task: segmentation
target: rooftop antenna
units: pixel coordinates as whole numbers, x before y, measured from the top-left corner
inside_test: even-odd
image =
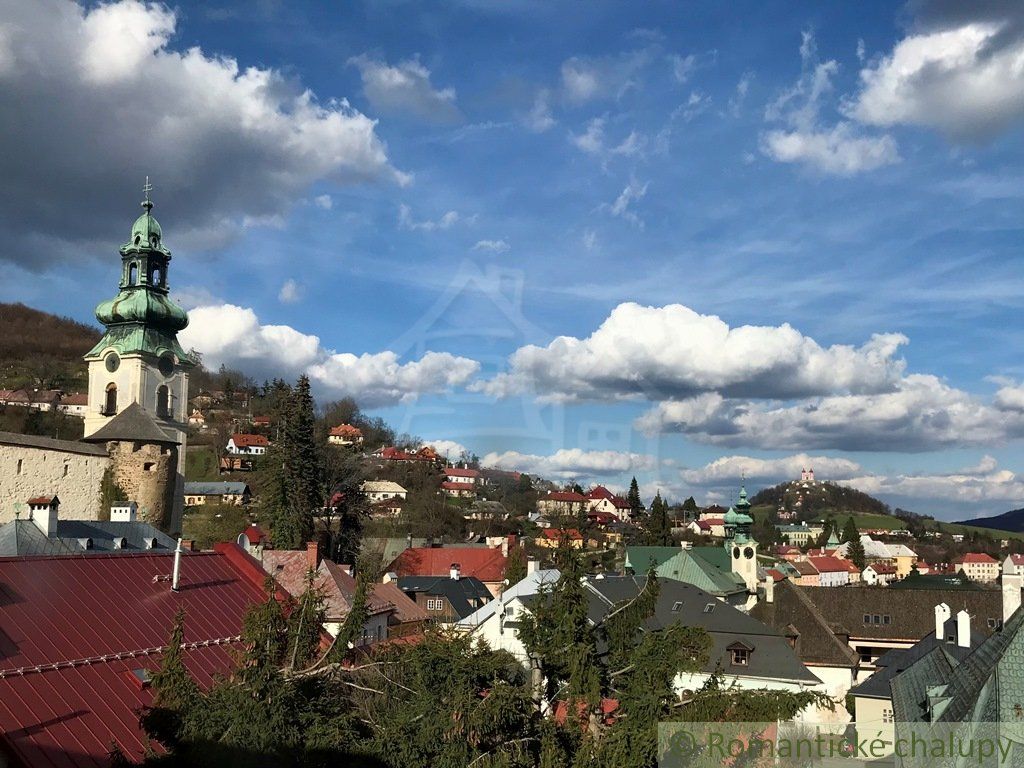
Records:
[[[172,581],[172,591],[177,592],[179,588],[180,576],[180,568],[182,551],[182,539],[178,538],[174,558]]]

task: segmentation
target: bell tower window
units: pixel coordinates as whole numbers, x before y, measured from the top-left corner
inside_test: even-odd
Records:
[[[137,263],[133,262],[129,267],[128,285],[132,286],[136,284],[137,281],[138,265]]]
[[[158,387],[156,395],[156,412],[159,418],[166,418],[170,415],[168,406],[169,394],[168,388],[165,384]]]
[[[111,382],[106,388],[105,393],[104,407],[102,411],[103,415],[111,416],[117,413],[117,385]]]

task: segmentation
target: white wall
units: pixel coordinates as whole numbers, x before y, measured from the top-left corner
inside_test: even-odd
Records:
[[[100,511],[100,487],[104,472],[110,461],[109,457],[13,445],[0,444],[0,524],[12,520],[16,509],[21,509],[20,519],[27,519],[28,509],[25,503],[29,498],[44,495],[57,495],[61,501],[59,513],[62,519],[98,519]],[[20,459],[22,466],[19,474],[17,465]]]

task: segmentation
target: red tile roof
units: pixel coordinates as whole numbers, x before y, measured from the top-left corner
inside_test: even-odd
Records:
[[[269,441],[266,436],[253,434],[244,434],[241,433],[232,435],[230,439],[233,440],[236,446],[241,447],[261,446],[265,447],[269,445]]]
[[[39,497],[35,497],[28,500],[27,504],[31,506],[36,505],[49,505],[53,503],[53,501],[57,500],[57,496],[41,496]]]
[[[362,433],[360,429],[349,424],[343,424],[332,428],[330,431],[330,436],[343,437],[350,437],[357,438],[362,437]]]
[[[243,532],[248,541],[251,546],[255,546],[267,538],[267,534],[255,523],[251,523]]]
[[[180,591],[172,593],[168,579],[173,566],[173,554],[147,554],[14,558],[0,558],[0,741],[19,761],[32,766],[106,766],[110,745],[115,742],[132,761],[141,761],[151,744],[138,727],[138,710],[152,702],[151,689],[140,687],[132,673],[135,669],[157,670],[179,606],[186,610],[184,663],[201,686],[233,670],[243,618],[250,606],[263,598],[261,570],[236,544],[216,545],[215,552],[187,554],[182,561]]]
[[[808,559],[819,573],[836,572],[849,572],[843,561],[837,558],[829,556],[808,557]]]
[[[787,577],[783,573],[776,569],[767,569],[766,573],[771,576],[774,582],[784,581]]]
[[[875,573],[879,575],[893,575],[897,573],[896,567],[894,565],[879,562],[869,565]]]
[[[604,486],[598,485],[589,491],[586,495],[587,498],[592,500],[603,499],[611,499],[616,496]]]
[[[1013,564],[1019,566],[1024,564],[1024,554],[1010,554],[1011,559]],[[927,563],[924,563],[924,561],[919,561],[917,564],[919,568],[923,565],[927,566]]]
[[[441,483],[441,488],[445,490],[466,491],[474,491],[476,487],[473,483],[459,482],[446,481]]]
[[[419,547],[406,549],[388,566],[387,571],[393,571],[401,577],[408,576],[448,576],[452,565],[458,562],[462,576],[473,576],[484,582],[499,582],[503,579],[507,558],[501,553],[501,548],[477,547]]]
[[[88,405],[88,395],[85,393],[76,393],[74,394],[66,395],[60,399],[60,405],[71,406],[81,406]]]
[[[475,469],[467,468],[448,468],[444,470],[447,477],[458,477],[475,478],[480,477],[480,471]]]
[[[985,553],[967,553],[953,562],[956,564],[964,563],[967,564],[994,564],[999,562]]]

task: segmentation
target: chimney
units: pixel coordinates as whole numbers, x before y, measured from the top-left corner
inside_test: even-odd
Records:
[[[30,508],[30,517],[44,535],[48,537],[52,537],[56,536],[58,523],[58,512],[59,502],[56,497],[52,497],[48,504],[29,502]],[[35,499],[36,502],[41,502],[41,499]]]
[[[182,540],[182,549],[187,552],[195,551],[195,544],[194,540]]]
[[[765,602],[770,604],[774,602],[774,579],[770,574],[766,574],[764,585],[765,598]]]
[[[530,575],[539,571],[540,569],[540,561],[536,559],[527,559],[527,575]]]
[[[515,547],[516,539],[515,534],[509,534],[503,541],[501,547],[503,556],[508,557],[510,551]]]
[[[957,645],[962,648],[969,648],[971,645],[971,637],[970,616],[966,610],[962,610],[958,612],[956,619],[957,631]]]
[[[945,640],[944,627],[946,622],[951,616],[951,608],[945,603],[936,604],[934,611],[935,615],[935,637],[940,642]]]
[[[312,541],[307,543],[306,547],[307,557],[307,564],[308,570],[316,570],[319,564],[318,542]]]
[[[406,545],[407,543],[407,548],[412,548],[413,544],[413,538],[411,532],[407,534]]]
[[[457,581],[460,579],[460,564],[456,563],[452,563],[450,567],[450,579]]]
[[[1024,585],[1024,578],[1018,573],[1011,556],[1008,556],[1002,567],[1002,620],[1004,625],[1021,606],[1022,598],[1021,590]]]
[[[178,592],[180,579],[180,569],[182,550],[182,540],[180,537],[177,542],[177,546],[175,552],[172,577],[172,591]]]

